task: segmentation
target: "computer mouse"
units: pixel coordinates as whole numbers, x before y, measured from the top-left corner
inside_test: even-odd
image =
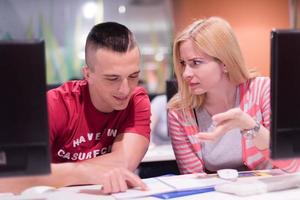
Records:
[[[49,186],[32,186],[34,187],[30,187],[24,190],[23,190],[21,194],[23,195],[27,195],[30,194],[28,195],[37,194],[41,194],[53,191],[57,190],[56,189],[56,188]]]
[[[226,180],[236,180],[238,177],[238,171],[235,169],[220,169],[222,170],[218,170],[217,173],[219,177],[220,178]]]

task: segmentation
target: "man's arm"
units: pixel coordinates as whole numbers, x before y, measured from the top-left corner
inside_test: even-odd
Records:
[[[78,176],[77,184],[81,183],[102,184],[104,188],[102,193],[107,193],[125,191],[127,188],[127,186],[138,186],[145,190],[145,186],[139,178],[133,172],[137,167],[144,156],[147,150],[149,143],[148,139],[141,135],[133,133],[126,133],[118,135],[115,141],[112,148],[112,152],[95,158],[84,162],[78,163],[76,171],[84,176]]]
[[[36,176],[0,179],[0,192],[11,192],[18,193],[27,188],[36,185],[47,185],[56,187],[60,187],[69,185],[86,184],[99,184],[103,185],[103,193],[107,194],[116,192],[125,191],[128,187],[133,186],[141,187],[142,189],[146,189],[146,187],[139,177],[133,173],[133,172],[139,164],[147,150],[149,143],[148,139],[138,134],[132,133],[125,133],[117,136],[112,148],[112,152],[92,159],[74,163],[51,164],[52,173],[48,176]]]

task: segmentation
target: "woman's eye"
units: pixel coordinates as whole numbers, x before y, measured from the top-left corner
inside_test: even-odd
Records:
[[[202,61],[200,60],[193,60],[193,64],[196,65],[198,65],[202,63]]]
[[[183,66],[185,66],[185,61],[180,61],[180,65]]]

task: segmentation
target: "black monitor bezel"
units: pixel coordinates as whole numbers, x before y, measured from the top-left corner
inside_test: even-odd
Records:
[[[41,106],[38,111],[34,113],[31,117],[36,115],[37,121],[41,122],[34,131],[41,135],[36,138],[32,138],[32,140],[9,137],[7,137],[7,132],[2,132],[2,141],[0,141],[0,177],[9,177],[35,175],[43,175],[48,174],[52,171],[50,165],[51,161],[49,145],[48,124],[46,96],[46,81],[45,44],[43,40],[21,40],[15,41],[0,41],[0,58],[1,56],[0,65],[3,73],[7,67],[12,67],[8,72],[15,72],[19,74],[18,76],[14,76],[14,74],[10,74],[4,73],[4,75],[9,77],[2,78],[8,84],[3,87],[12,87],[9,89],[14,90],[14,84],[9,84],[9,80],[17,82],[20,81],[19,88],[38,90],[34,92],[34,94],[40,96],[36,98],[41,101],[37,103],[37,107]],[[35,71],[38,78],[32,78],[33,83],[28,84],[30,87],[26,87],[26,81],[30,79],[19,80],[24,69],[28,70]],[[25,61],[19,58],[23,56],[21,53],[29,54],[28,59],[35,59],[35,61],[19,62],[18,59]],[[21,66],[8,66],[10,64],[7,63],[17,63]],[[31,88],[30,85],[34,85],[39,83],[39,86]],[[18,98],[18,91],[16,91],[16,98]],[[14,61],[10,61],[7,59],[15,59]],[[0,119],[5,119],[2,115]],[[4,121],[1,126],[5,126]],[[27,93],[24,90],[22,94]],[[27,76],[25,72],[23,76]],[[12,105],[4,105],[8,107]],[[9,101],[2,101],[6,103]],[[33,67],[39,67],[37,69]],[[4,128],[3,130],[8,130]]]

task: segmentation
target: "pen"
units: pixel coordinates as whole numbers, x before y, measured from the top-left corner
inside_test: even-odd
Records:
[[[162,199],[169,199],[178,197],[191,195],[196,194],[210,192],[215,191],[213,186],[211,186],[209,187],[202,188],[196,189],[190,189],[178,191],[169,192],[163,193],[152,195],[151,196]]]

